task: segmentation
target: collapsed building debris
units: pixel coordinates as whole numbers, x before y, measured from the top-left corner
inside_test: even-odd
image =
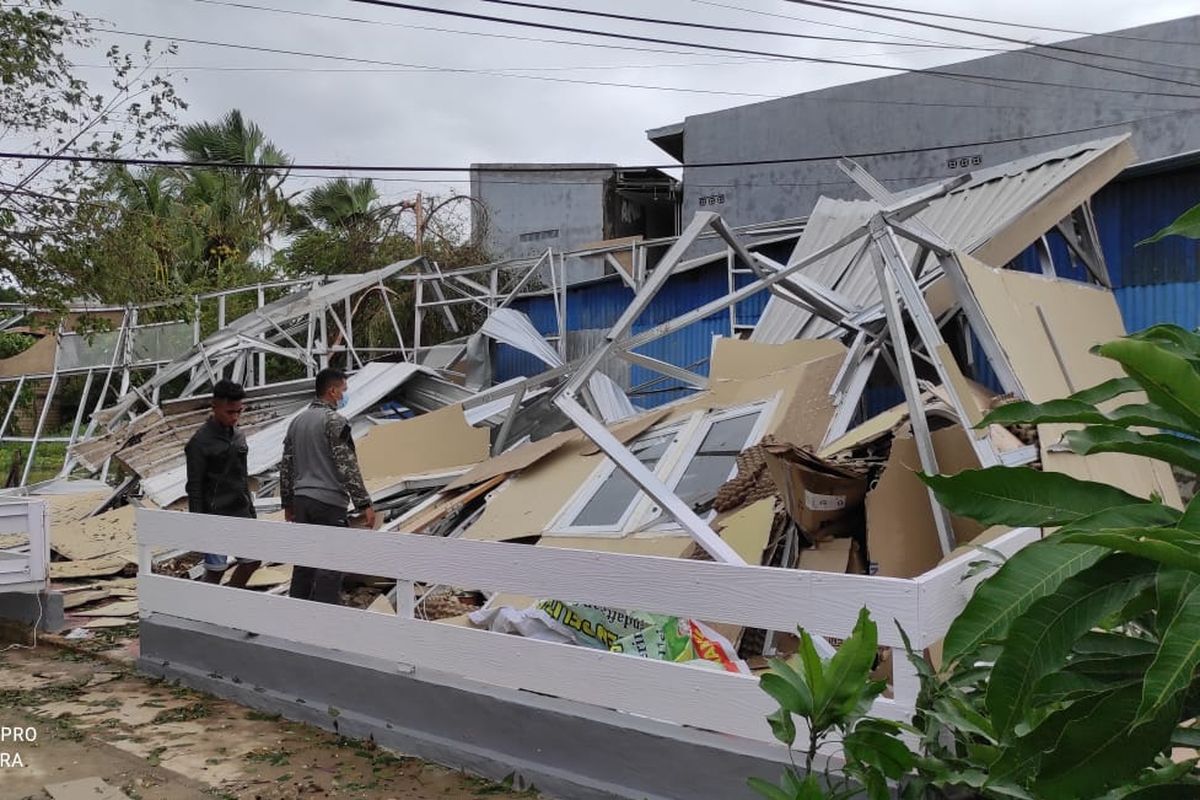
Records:
[[[349,410],[363,471],[385,535],[442,536],[549,547],[905,578],[918,576],[990,532],[944,512],[916,476],[1001,464],[1024,464],[1113,483],[1137,494],[1179,502],[1172,475],[1148,459],[1112,455],[1081,457],[1055,449],[1064,426],[1012,430],[979,424],[988,410],[1009,397],[1042,402],[1115,376],[1113,367],[1087,350],[1124,332],[1088,210],[1088,197],[1133,158],[1126,137],[1079,145],[893,196],[852,162],[842,166],[870,200],[818,202],[785,265],[753,250],[715,214],[701,212],[654,264],[636,246],[622,278],[637,294],[595,347],[577,359],[567,359],[563,286],[554,287],[557,331],[545,335],[509,303],[540,274],[557,275],[553,253],[482,285],[467,270],[445,271],[418,261],[301,288],[217,330],[157,373],[94,414],[87,433],[70,450],[72,462],[102,474],[114,458],[130,476],[116,494],[102,482],[69,503],[74,518],[55,528],[56,580],[80,579],[73,609],[104,601],[115,618],[125,597],[94,587],[99,577],[127,573],[133,561],[130,502],[167,508],[183,497],[182,444],[206,415],[203,389],[219,375],[252,376],[246,424],[258,506],[265,515],[278,512],[275,474],[288,421],[308,398],[308,379],[263,383],[265,354],[297,359],[309,373],[336,356],[353,369]],[[637,609],[594,609],[536,598],[359,576],[351,587],[352,604],[380,613],[415,613],[422,618],[569,641],[673,660],[705,660],[738,672],[748,659],[789,646],[787,637],[681,617],[641,618]],[[427,307],[446,313],[459,301],[487,311],[478,329],[450,343],[422,347],[417,333],[394,349],[382,360],[354,345],[352,299],[407,274],[437,297]],[[771,297],[749,340],[714,339],[706,373],[645,353],[649,345],[766,291]],[[671,277],[716,256],[754,276],[727,294],[649,327],[638,322]],[[1094,284],[1002,268],[1056,224],[1074,232],[1073,249]],[[610,365],[623,361],[653,370],[692,389],[691,395],[652,409],[640,409],[611,376]],[[546,369],[493,386],[489,354],[497,342],[530,354]],[[289,578],[287,565],[266,565],[250,586],[278,593]],[[171,381],[187,381],[179,399],[159,398]],[[718,241],[726,251],[687,256]],[[341,336],[336,347],[327,335],[330,320]],[[645,623],[614,629],[612,619]],[[475,268],[499,276],[502,266]]]

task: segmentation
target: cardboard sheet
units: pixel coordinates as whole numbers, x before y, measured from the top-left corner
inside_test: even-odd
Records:
[[[356,444],[360,466],[365,478],[385,476],[397,477],[431,473],[477,464],[489,457],[490,437],[488,428],[475,428],[467,424],[461,405],[452,405],[406,420],[381,424],[370,429]]]
[[[1124,336],[1124,324],[1113,294],[1097,286],[1007,270],[997,270],[962,254],[958,257],[968,284],[1030,401],[1039,403],[1057,399],[1124,374],[1115,362],[1090,354],[1092,346]],[[1068,453],[1052,453],[1047,449],[1059,442],[1069,426],[1039,425],[1043,468],[1082,479],[1108,483],[1145,498],[1157,492],[1169,506],[1182,507],[1177,485],[1168,465],[1147,458],[1117,454],[1106,454],[1084,457]],[[1126,395],[1109,405],[1134,402]]]
[[[713,526],[730,547],[750,565],[761,565],[763,553],[769,541],[775,518],[775,498],[767,498],[751,504],[725,517],[715,520]]]
[[[915,577],[938,565],[943,556],[926,487],[915,474],[922,469],[915,441],[909,432],[902,432],[894,439],[890,456],[878,484],[866,497],[869,559],[878,564],[878,575],[906,578]],[[979,469],[979,462],[964,430],[956,425],[933,432],[932,437],[939,470],[943,474],[953,475],[965,469]],[[982,526],[972,521],[956,517],[951,520],[958,543],[971,542],[982,530]]]
[[[784,443],[768,442],[765,446],[767,468],[779,491],[787,511],[809,541],[831,538],[836,535],[854,533],[853,526],[861,523],[861,518],[856,519],[856,511],[861,514],[861,506],[868,487],[866,473],[823,461],[808,452]]]
[[[818,543],[813,547],[801,550],[800,554],[799,569],[806,570],[836,573],[840,574],[848,572],[853,548],[853,540],[848,538],[841,538]]]

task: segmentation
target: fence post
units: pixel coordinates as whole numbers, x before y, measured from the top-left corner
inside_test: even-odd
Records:
[[[26,528],[30,546],[29,568],[31,581],[49,585],[50,542],[45,503],[41,501],[27,501],[26,508],[27,523]]]
[[[413,619],[415,615],[415,607],[414,586],[412,581],[401,578],[397,578],[396,595],[396,616],[407,619]]]

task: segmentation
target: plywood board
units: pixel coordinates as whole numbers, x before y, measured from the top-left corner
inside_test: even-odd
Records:
[[[447,490],[464,488],[478,484],[497,476],[521,471],[531,466],[571,441],[579,441],[580,435],[575,431],[564,431],[535,442],[531,442],[483,462],[448,485]]]
[[[1124,374],[1116,363],[1092,354],[1089,350],[1095,345],[1121,337],[1126,331],[1113,293],[1092,285],[1007,270],[996,270],[969,257],[958,256],[968,283],[1029,400],[1039,403],[1057,399]],[[1108,483],[1145,498],[1157,492],[1168,505],[1181,506],[1178,488],[1168,466],[1144,457],[1110,454],[1083,457],[1068,453],[1049,453],[1069,426],[1039,426],[1043,468],[1083,479]],[[1128,395],[1113,404],[1133,402]]]
[[[112,575],[122,571],[128,565],[133,562],[129,559],[122,556],[107,556],[98,558],[76,561],[50,562],[50,577],[55,580],[63,579]]]
[[[903,578],[916,577],[937,565],[943,557],[926,488],[916,475],[921,466],[915,440],[910,435],[898,434],[894,440],[890,456],[880,481],[866,497],[868,548],[870,559],[878,564],[878,575]],[[933,432],[932,437],[939,470],[943,474],[955,474],[965,469],[979,469],[979,462],[964,430],[954,426]],[[982,527],[970,520],[953,518],[953,527],[958,543],[970,541],[982,531]]]
[[[797,340],[780,344],[767,344],[723,337],[716,340],[712,353],[709,374],[711,380],[746,380],[765,376],[781,370],[793,368],[834,355],[845,355],[845,347],[835,340]]]
[[[137,615],[138,609],[138,602],[135,600],[123,600],[112,603],[93,609],[84,610],[73,612],[74,616],[99,617],[125,617]]]
[[[50,523],[51,548],[65,558],[76,560],[92,559],[113,554],[119,554],[134,560],[135,543],[133,526],[134,508],[127,505],[93,517],[68,522],[68,515],[63,515],[62,521]],[[81,500],[73,506],[77,509],[86,501]],[[88,510],[94,509],[98,503],[92,503]],[[78,498],[88,498],[86,494]]]
[[[367,607],[367,611],[378,613],[382,613],[394,615],[395,611],[386,594],[381,594]]]
[[[110,591],[101,589],[78,592],[64,593],[63,603],[64,609],[73,609],[94,602],[108,598],[113,594]]]
[[[980,398],[977,393],[978,384],[973,385],[961,371],[949,346],[944,343],[935,348],[936,355],[942,362],[950,384],[958,396],[967,417],[963,422],[965,428],[972,429],[981,421],[985,413],[986,406],[980,402]]]
[[[247,582],[246,588],[266,588],[276,586],[290,581],[292,573],[292,565],[277,565],[275,566],[262,566],[254,572]],[[230,568],[223,577],[222,583],[227,585],[235,570]]]
[[[623,444],[631,441],[655,425],[669,414],[669,409],[661,408],[643,414],[610,427],[610,433]],[[582,455],[587,456],[598,454],[601,450],[595,444],[591,444],[582,451]]]
[[[544,537],[536,546],[541,547],[623,554],[679,558],[691,550],[695,541],[688,536],[630,536],[623,537]]]
[[[771,497],[756,502],[731,514],[727,517],[716,521],[714,525],[722,539],[748,564],[761,564],[763,553],[768,543],[775,518],[775,499]]]
[[[19,354],[0,360],[0,377],[18,377],[22,375],[49,375],[54,368],[57,345],[56,336],[48,335],[40,338],[31,346]]]
[[[360,467],[364,477],[390,476],[395,477],[432,473],[473,465],[485,460],[489,456],[490,436],[488,429],[471,427],[464,417],[461,405],[452,405],[406,420],[378,425],[369,430],[356,444]]]

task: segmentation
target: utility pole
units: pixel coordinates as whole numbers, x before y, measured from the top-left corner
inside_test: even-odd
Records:
[[[425,224],[424,215],[423,198],[422,193],[418,191],[416,195],[414,206],[414,210],[416,225],[415,243],[416,249],[416,254],[419,256],[423,255],[423,248],[424,228]]]

